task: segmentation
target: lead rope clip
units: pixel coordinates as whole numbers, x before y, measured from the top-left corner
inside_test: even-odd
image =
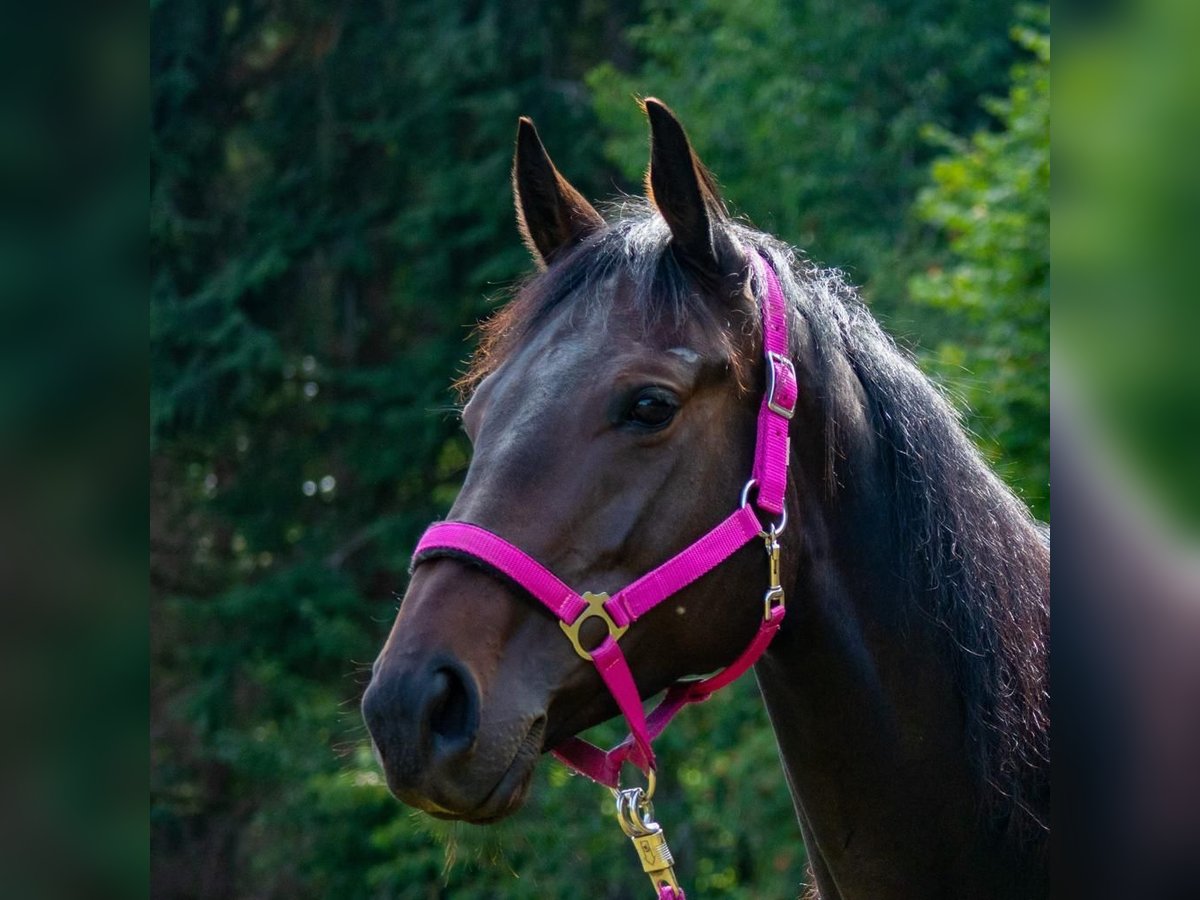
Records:
[[[785,594],[781,584],[779,531],[773,523],[762,535],[769,561],[769,586],[764,596],[764,620],[770,620],[775,609],[785,607]]]
[[[659,900],[684,900],[684,895],[673,869],[674,861],[662,828],[653,818],[653,806],[640,786],[615,791],[617,816],[620,826],[633,844],[643,868],[650,879]]]

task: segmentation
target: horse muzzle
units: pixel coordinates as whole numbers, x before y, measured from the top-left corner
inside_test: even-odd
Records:
[[[485,723],[481,714],[481,691],[471,672],[459,661],[438,654],[416,667],[379,666],[363,697],[362,712],[390,790],[401,801],[436,816],[480,822],[502,818],[521,806],[543,745],[545,715],[528,715],[506,723]]]
[[[516,625],[506,618],[508,609],[526,614],[521,605],[504,602],[503,589],[490,577],[449,561],[415,574],[396,624],[376,663],[362,702],[362,713],[390,791],[401,801],[436,816],[481,822],[501,818],[520,807],[544,744],[548,698],[541,679],[527,677],[522,663],[538,664],[537,653],[501,656],[499,644],[485,636],[504,632]]]

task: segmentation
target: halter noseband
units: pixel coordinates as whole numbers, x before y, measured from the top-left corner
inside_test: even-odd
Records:
[[[788,426],[797,402],[797,382],[789,351],[786,307],[779,281],[769,262],[758,251],[753,255],[767,287],[760,301],[767,384],[759,411],[754,465],[737,510],[690,546],[612,596],[601,593],[577,593],[530,556],[500,536],[465,521],[434,523],[423,535],[413,555],[413,566],[447,551],[470,555],[510,578],[553,613],[579,656],[593,663],[629,725],[631,734],[607,752],[575,736],[551,750],[568,767],[600,783],[617,790],[622,763],[629,761],[653,779],[655,764],[652,742],[686,704],[702,701],[740,676],[759,659],[778,630],[785,613],[783,590],[779,582],[779,536],[787,519],[784,508],[789,452]],[[741,654],[722,671],[702,681],[679,682],[668,689],[660,705],[647,717],[635,683],[618,641],[631,624],[667,598],[706,574],[755,537],[764,539],[770,563],[770,586],[764,598],[764,614],[755,637]],[[590,652],[580,644],[579,633],[584,621],[595,618],[605,625],[609,634]],[[756,509],[781,520],[763,529]]]

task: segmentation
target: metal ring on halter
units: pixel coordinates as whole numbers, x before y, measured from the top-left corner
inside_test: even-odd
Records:
[[[618,823],[628,837],[642,837],[662,830],[654,818],[653,804],[645,797],[641,788],[636,787],[616,792],[616,802]]]
[[[618,774],[618,786],[610,789],[613,795],[619,799],[621,795],[633,791],[641,791],[643,795],[643,800],[647,803],[653,798],[656,788],[656,774],[655,770],[651,768],[646,771],[647,783],[645,789],[637,788],[620,788]]]
[[[742,491],[740,501],[740,506],[744,508],[748,505],[750,491],[758,485],[757,479],[752,477],[745,484]],[[786,502],[783,507],[779,522],[773,525],[774,532],[774,536],[777,537],[783,533],[786,527],[788,520]],[[768,533],[767,529],[762,529],[759,533],[761,537],[766,537]]]
[[[751,477],[743,487],[740,499],[740,506],[744,508],[748,505],[750,491],[758,484],[757,479]]]

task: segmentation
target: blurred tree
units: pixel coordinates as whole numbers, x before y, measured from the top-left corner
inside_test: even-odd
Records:
[[[468,329],[530,264],[515,233],[507,182],[516,115],[534,115],[557,162],[590,197],[633,186],[645,164],[646,128],[628,94],[635,86],[675,104],[737,204],[820,259],[852,266],[881,300],[912,271],[900,249],[934,239],[905,216],[932,149],[917,138],[926,121],[966,134],[983,120],[976,97],[999,91],[1010,56],[1007,7],[947,2],[811,4],[704,0],[698,3],[478,0],[466,3],[153,2],[152,191],[152,836],[155,897],[519,897],[640,897],[645,882],[611,819],[607,794],[553,766],[543,767],[527,810],[488,830],[449,825],[407,812],[388,796],[366,747],[356,705],[368,665],[389,628],[417,532],[451,503],[468,459],[448,386],[468,351]],[[734,898],[797,894],[805,858],[763,709],[749,680],[685,716],[662,742],[677,774],[658,805],[689,887]]]
[[[1014,17],[1013,3],[969,3],[929,0],[883,3],[872,0],[816,0],[804,4],[777,0],[651,0],[646,20],[630,29],[630,38],[643,59],[633,72],[607,61],[588,76],[606,131],[606,153],[634,183],[645,166],[645,127],[630,96],[660,96],[680,114],[702,158],[720,180],[727,200],[763,228],[806,250],[818,262],[848,270],[878,314],[909,327],[901,299],[923,236],[908,212],[934,154],[921,130],[931,122],[961,133],[985,123],[978,97],[1000,92],[1014,51],[1005,34]]]
[[[969,421],[985,451],[1041,518],[1049,517],[1049,493],[1050,127],[1049,10],[1029,8],[1012,36],[1032,57],[1014,66],[1008,98],[987,100],[985,106],[1002,127],[997,131],[979,131],[967,142],[941,129],[931,129],[933,139],[953,152],[932,165],[933,184],[921,192],[917,207],[918,216],[948,234],[949,261],[912,278],[911,296],[951,314],[950,332],[928,357],[943,381],[965,400]]]
[[[467,326],[490,308],[486,298],[527,268],[506,187],[517,114],[540,116],[561,162],[599,182],[605,174],[595,142],[572,138],[594,131],[579,75],[599,60],[591,34],[621,35],[628,4],[412,3],[164,3],[153,6],[152,254],[154,519],[152,535],[155,891],[161,896],[368,894],[370,866],[400,859],[395,875],[423,897],[444,866],[441,839],[387,798],[366,760],[338,760],[333,747],[356,748],[363,734],[355,705],[366,666],[387,632],[415,536],[451,500],[467,460],[449,385],[466,352]]]
[[[1110,450],[1118,471],[1149,504],[1148,517],[1160,512],[1178,534],[1200,539],[1200,361],[1194,338],[1200,331],[1200,305],[1194,300],[1200,261],[1195,249],[1200,239],[1200,174],[1190,153],[1200,140],[1200,122],[1193,85],[1200,79],[1200,56],[1190,51],[1200,28],[1200,4],[1164,2],[1111,5],[1076,33],[1067,58],[1056,69],[1055,154],[1061,176],[1055,190],[1055,264],[1054,331],[1062,372],[1075,399],[1114,446]]]

